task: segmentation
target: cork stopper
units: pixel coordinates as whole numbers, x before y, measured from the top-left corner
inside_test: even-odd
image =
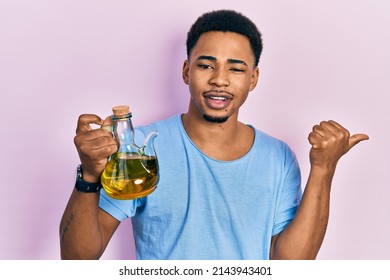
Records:
[[[130,112],[129,106],[127,105],[119,105],[121,106],[116,106],[112,108],[113,113],[115,117],[122,117],[129,114]]]

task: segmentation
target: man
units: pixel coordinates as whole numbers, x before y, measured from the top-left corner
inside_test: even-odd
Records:
[[[160,167],[160,179],[157,190],[145,198],[133,200],[116,200],[109,197],[103,189],[98,193],[100,177],[109,156],[117,150],[116,143],[111,134],[103,129],[91,129],[90,124],[104,125],[109,119],[103,121],[96,115],[81,115],[78,122],[75,139],[83,170],[82,181],[97,187],[95,194],[74,190],[65,211],[60,225],[61,245],[61,258],[66,259],[99,259],[121,221],[128,217],[132,219],[137,259],[315,259],[319,250],[327,228],[331,183],[338,160],[358,142],[368,139],[368,135],[358,134],[351,137],[346,129],[334,121],[320,122],[309,135],[311,168],[305,191],[302,196],[299,168],[295,156],[286,144],[252,127],[238,121],[239,110],[249,94],[256,86],[259,74],[258,64],[262,48],[261,35],[254,24],[246,17],[234,11],[222,10],[204,14],[192,25],[187,38],[187,51],[188,57],[183,66],[183,80],[188,85],[191,97],[188,112],[137,129],[137,133],[141,132],[145,134],[152,130],[160,131],[155,143]]]

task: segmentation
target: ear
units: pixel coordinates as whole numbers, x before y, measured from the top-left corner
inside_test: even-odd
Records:
[[[256,87],[259,77],[259,68],[257,67],[254,69],[253,69],[249,91],[251,91]]]
[[[183,64],[182,72],[182,76],[184,83],[188,85],[189,83],[189,73],[188,75],[189,69],[189,60],[185,60]]]

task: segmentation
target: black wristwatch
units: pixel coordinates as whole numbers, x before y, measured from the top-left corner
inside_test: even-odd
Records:
[[[96,183],[92,183],[86,182],[82,180],[83,174],[82,168],[81,165],[78,165],[77,168],[76,180],[75,185],[76,190],[87,193],[94,193],[99,192],[102,187],[102,185],[100,182]]]

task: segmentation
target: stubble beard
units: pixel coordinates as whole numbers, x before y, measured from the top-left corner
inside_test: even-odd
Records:
[[[218,117],[212,116],[205,114],[203,116],[204,120],[205,120],[212,123],[223,123],[227,121],[229,117],[229,116]]]

